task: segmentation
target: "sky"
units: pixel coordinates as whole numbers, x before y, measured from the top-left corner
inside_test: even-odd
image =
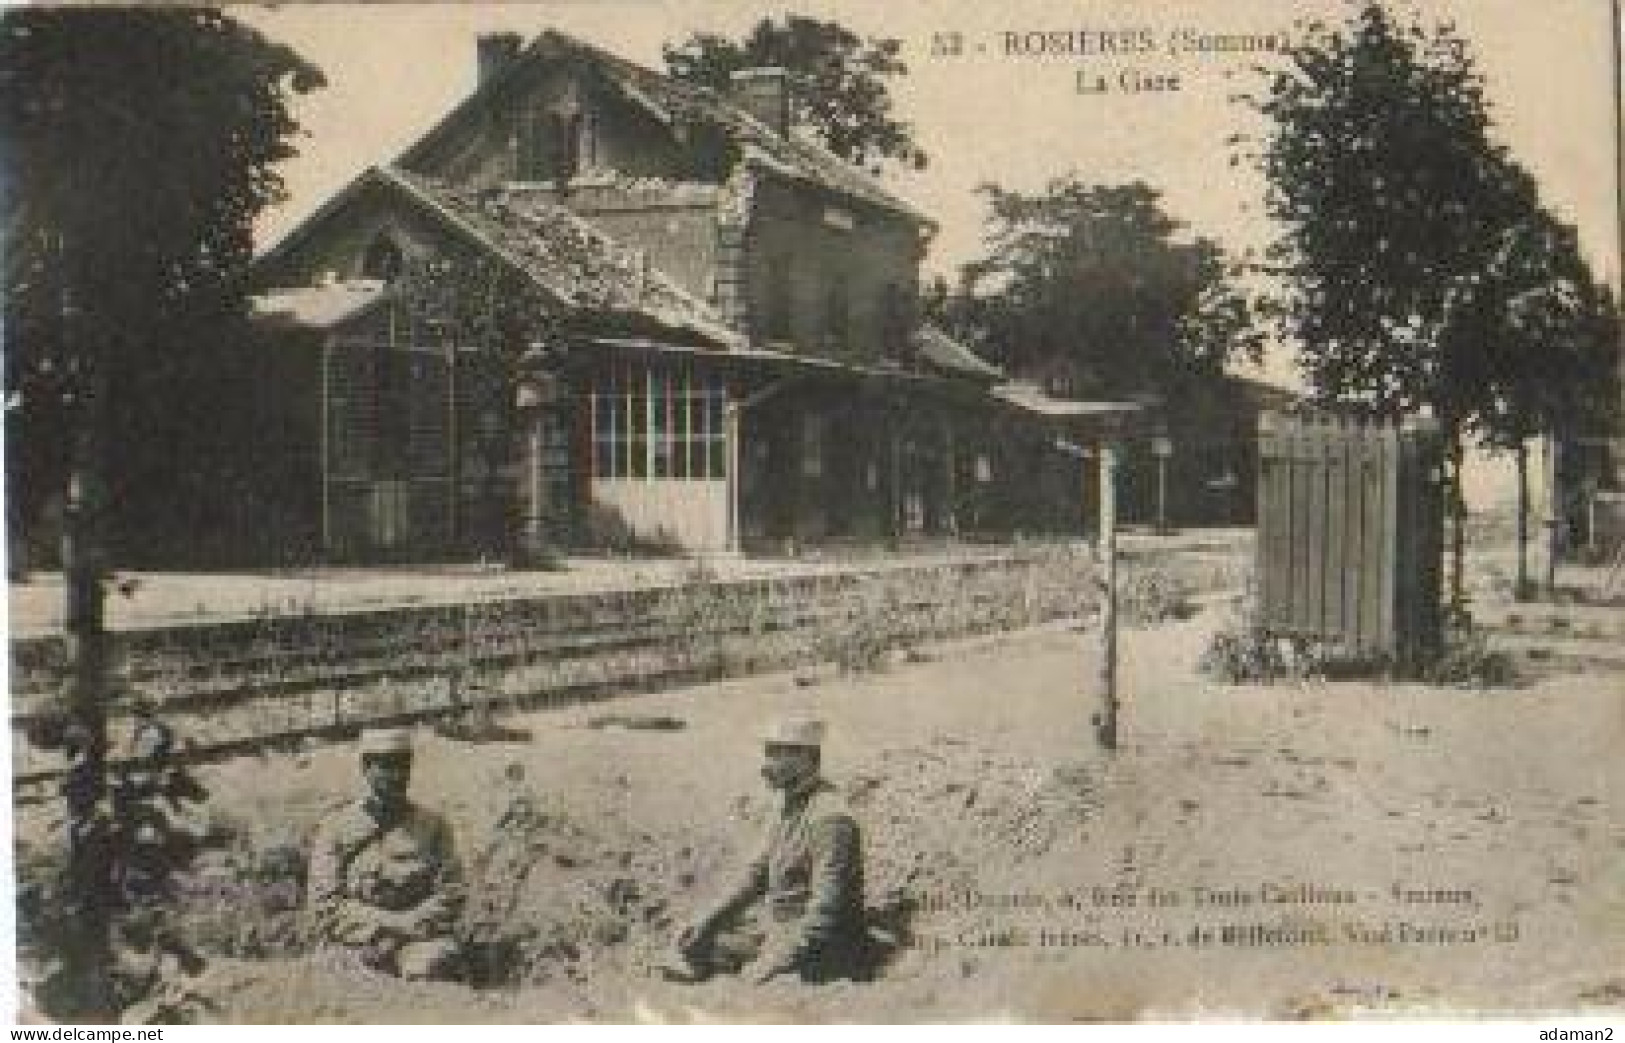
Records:
[[[899,38],[910,73],[892,86],[897,108],[931,159],[926,171],[893,176],[891,186],[937,219],[941,226],[925,261],[928,272],[951,275],[980,249],[984,208],[974,189],[986,181],[1029,192],[1069,172],[1099,185],[1142,180],[1164,193],[1164,206],[1194,234],[1209,235],[1237,252],[1268,241],[1261,179],[1248,165],[1232,166],[1229,137],[1262,130],[1259,117],[1232,96],[1261,82],[1252,66],[1272,59],[1267,51],[1238,51],[1302,31],[1302,19],[1341,18],[1352,10],[1349,0],[1016,0],[1000,4],[918,0],[816,0],[789,8],[742,0],[545,0],[517,5],[302,4],[237,8],[238,16],[293,47],[325,71],[329,87],[295,102],[305,132],[300,156],[283,167],[291,199],[261,220],[262,246],[273,241],[368,165],[389,161],[474,88],[476,36],[485,31],[561,29],[652,68],[661,66],[661,45],[703,31],[740,35],[761,17],[793,13],[840,21],[862,35]],[[1579,228],[1583,247],[1599,275],[1617,284],[1620,265],[1614,28],[1610,0],[1419,0],[1410,8],[1429,20],[1451,20],[1472,48],[1485,79],[1496,135],[1536,175],[1548,206]],[[1262,375],[1289,385],[1295,378],[1289,357],[1277,351]],[[1177,90],[1126,90],[1172,79]]]

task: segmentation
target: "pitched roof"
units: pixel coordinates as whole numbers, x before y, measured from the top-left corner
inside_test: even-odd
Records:
[[[459,187],[393,167],[370,168],[258,260],[264,266],[314,232],[326,218],[367,187],[378,187],[397,194],[479,249],[498,258],[565,307],[642,319],[669,330],[688,332],[714,344],[729,345],[740,340],[711,308],[648,265],[646,253],[625,247],[570,210],[532,191]],[[338,292],[317,288],[301,291],[280,291],[284,300],[265,299],[263,307],[277,311],[343,308]]]
[[[1007,376],[1003,370],[983,359],[967,346],[954,339],[940,329],[930,324],[919,326],[912,336],[915,349],[930,363],[948,371],[992,381],[1002,380]]]
[[[692,330],[724,343],[737,339],[714,310],[650,266],[645,252],[624,246],[569,209],[534,191],[472,188],[453,185],[396,168],[385,168],[383,172],[510,262],[568,306],[615,313],[641,314],[671,328]]]
[[[1095,401],[1054,398],[1033,382],[1012,381],[992,388],[992,396],[1020,410],[1045,418],[1057,419],[1080,418],[1099,418],[1117,416],[1130,416],[1147,412],[1145,403],[1130,401]]]
[[[935,226],[929,217],[881,185],[877,179],[814,143],[776,132],[716,91],[655,72],[556,30],[542,32],[527,48],[401,155],[396,165],[411,168],[436,142],[471,118],[525,66],[532,62],[574,57],[585,61],[631,102],[668,126],[697,122],[719,125],[742,149],[745,161],[779,174],[903,216],[919,224]]]

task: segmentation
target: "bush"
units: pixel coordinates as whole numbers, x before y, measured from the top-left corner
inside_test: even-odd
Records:
[[[1287,676],[1289,672],[1286,658],[1281,653],[1279,642],[1255,627],[1243,626],[1218,630],[1211,637],[1198,662],[1198,669],[1201,674],[1230,684],[1265,683]]]
[[[1490,649],[1483,633],[1468,623],[1447,630],[1439,655],[1421,665],[1420,678],[1433,684],[1467,687],[1505,687],[1516,683],[1518,679],[1514,662],[1507,653]]]
[[[1512,659],[1505,653],[1490,649],[1482,633],[1465,624],[1448,628],[1441,649],[1434,656],[1414,664],[1401,664],[1385,654],[1353,653],[1311,639],[1272,637],[1254,624],[1239,624],[1214,632],[1197,665],[1202,674],[1228,684],[1267,683],[1283,679],[1321,678],[1331,680],[1403,676],[1430,684],[1469,687],[1502,687],[1515,684],[1518,679]]]
[[[1173,620],[1189,619],[1196,610],[1190,599],[1188,585],[1162,566],[1145,566],[1126,569],[1119,573],[1118,606],[1121,622],[1130,627],[1151,627]]]

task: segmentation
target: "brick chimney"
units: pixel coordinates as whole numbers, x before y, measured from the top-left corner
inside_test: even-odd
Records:
[[[477,39],[477,85],[482,87],[503,70],[519,55],[523,42],[521,35],[513,32],[493,32],[480,34]]]
[[[790,122],[790,101],[788,75],[785,69],[776,67],[763,67],[738,70],[731,74],[734,99],[738,105],[781,136],[787,136]]]

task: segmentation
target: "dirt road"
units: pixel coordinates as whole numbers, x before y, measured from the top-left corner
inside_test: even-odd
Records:
[[[1625,804],[1619,753],[1625,746],[1625,687],[1618,676],[1564,676],[1519,690],[1480,691],[1346,682],[1227,688],[1198,680],[1193,663],[1214,617],[1126,634],[1124,746],[1109,764],[1091,745],[1085,684],[1093,675],[1089,636],[1061,628],[961,643],[862,677],[766,677],[514,719],[529,740],[473,746],[425,736],[413,792],[451,813],[476,881],[476,906],[513,933],[510,987],[412,986],[335,967],[324,957],[216,960],[205,985],[226,1020],[310,1021],[1125,1019],[1232,1015],[1325,1016],[1356,1012],[1523,1012],[1625,1004]],[[766,810],[755,761],[759,728],[783,711],[814,712],[831,722],[828,774],[845,787],[866,829],[871,897],[898,890],[916,900],[909,943],[877,983],[753,988],[728,980],[687,987],[661,982],[650,969],[682,915],[744,857]],[[354,750],[334,746],[217,766],[206,773],[222,810],[242,831],[243,856],[301,838],[355,783]],[[241,922],[241,903],[224,902],[224,915]]]

